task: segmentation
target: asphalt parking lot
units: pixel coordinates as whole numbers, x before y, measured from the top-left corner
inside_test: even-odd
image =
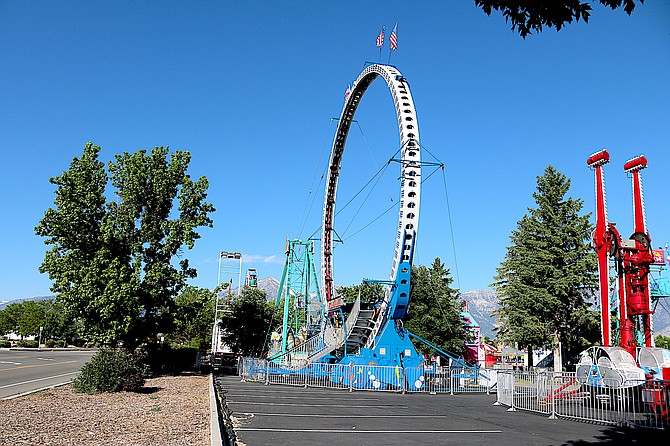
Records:
[[[293,387],[247,382],[241,382],[238,376],[217,377],[225,393],[226,404],[232,411],[237,439],[247,446],[266,445],[382,445],[430,445],[469,444],[498,446],[505,445],[537,445],[666,444],[669,432],[645,430],[628,430],[617,427],[596,425],[564,420],[550,420],[543,416],[525,412],[509,412],[503,407],[494,405],[496,395],[476,394],[439,395],[369,392]]]

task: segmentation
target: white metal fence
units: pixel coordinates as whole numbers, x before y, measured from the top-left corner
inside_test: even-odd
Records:
[[[453,393],[474,392],[488,392],[496,387],[496,371],[472,371],[462,368],[434,367],[406,367],[369,365],[312,363],[298,370],[288,368],[270,361],[251,358],[241,358],[238,363],[238,374],[245,380],[270,384],[355,390],[405,392]]]
[[[517,409],[545,414],[552,418],[563,418],[589,422],[659,428],[670,427],[670,381],[641,381],[622,388],[618,382],[606,383],[604,387],[591,386],[579,381],[575,373],[557,372],[537,372],[499,371],[497,375],[497,403],[508,407],[512,411]]]

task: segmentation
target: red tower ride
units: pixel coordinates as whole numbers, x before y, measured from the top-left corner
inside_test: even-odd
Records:
[[[596,192],[596,225],[593,237],[593,244],[598,256],[601,314],[602,346],[611,346],[611,333],[609,295],[609,257],[613,258],[617,273],[620,305],[619,303],[620,335],[619,344],[635,357],[637,344],[636,328],[641,328],[645,346],[652,347],[652,338],[649,280],[649,266],[654,261],[651,249],[651,240],[646,228],[645,216],[640,171],[648,165],[645,156],[639,156],[628,161],[624,166],[624,170],[632,175],[633,191],[633,201],[635,228],[630,239],[622,239],[614,223],[607,222],[604,178],[602,166],[609,161],[609,153],[604,149],[588,157],[587,164],[595,170]]]

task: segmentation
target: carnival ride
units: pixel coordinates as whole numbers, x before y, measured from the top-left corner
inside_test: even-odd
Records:
[[[577,378],[583,383],[594,388],[642,387],[646,380],[670,379],[670,351],[653,347],[652,302],[668,295],[668,285],[667,276],[653,278],[652,273],[665,271],[666,252],[652,250],[651,239],[647,229],[640,171],[647,167],[647,160],[642,154],[624,163],[624,171],[631,175],[633,194],[634,231],[629,239],[623,239],[614,223],[608,222],[606,203],[603,166],[609,162],[609,153],[604,149],[588,157],[587,164],[595,171],[596,193],[596,220],[593,243],[598,259],[602,346],[594,346],[582,353],[577,368]],[[668,395],[668,383],[659,383],[654,385],[662,395]],[[616,273],[615,287],[610,295],[610,275],[611,265]]]
[[[288,262],[293,248],[307,242],[293,241],[287,248],[287,261],[277,302],[283,299],[284,319],[281,333],[274,333],[268,360],[275,364],[277,373],[293,373],[315,363],[338,364],[356,368],[355,373],[330,373],[329,379],[357,387],[370,385],[359,377],[364,376],[372,377],[375,388],[396,388],[410,384],[406,390],[421,389],[425,382],[424,359],[416,350],[411,339],[421,342],[450,359],[457,359],[404,329],[403,325],[411,299],[410,276],[418,229],[421,187],[421,167],[428,165],[442,167],[440,163],[422,162],[417,116],[408,81],[393,65],[372,64],[364,68],[347,93],[332,145],[326,179],[321,227],[320,276],[320,291],[309,293],[304,286],[296,288],[290,285],[290,277],[305,277],[304,272],[313,270],[313,260],[308,254],[304,262]],[[354,116],[364,94],[373,81],[379,77],[383,79],[392,96],[397,119],[400,147],[392,161],[400,164],[400,180],[399,205],[395,246],[388,279],[366,281],[383,285],[384,292],[374,303],[362,304],[360,296],[347,306],[335,286],[334,273],[335,212],[337,191],[345,146]],[[393,376],[383,377],[378,368],[391,367],[395,369]],[[290,273],[293,263],[301,264],[300,274]],[[463,369],[472,369],[476,377],[480,371],[462,362]],[[320,313],[314,310],[314,302],[321,304]],[[308,307],[311,317],[302,316]],[[314,322],[319,315],[318,324]]]

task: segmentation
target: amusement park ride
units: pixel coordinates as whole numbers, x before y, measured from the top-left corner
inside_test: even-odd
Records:
[[[423,387],[424,379],[422,369],[424,358],[416,350],[411,339],[426,343],[445,357],[450,355],[405,329],[403,325],[410,302],[410,275],[418,228],[422,165],[437,165],[421,161],[418,125],[414,104],[407,80],[394,66],[374,64],[366,67],[356,80],[346,96],[333,142],[326,181],[321,230],[321,292],[293,286],[296,282],[312,285],[313,260],[308,254],[298,270],[285,269],[278,297],[278,303],[282,298],[285,310],[282,333],[274,333],[268,360],[289,372],[303,369],[313,363],[339,364],[367,369],[367,375],[374,376],[375,366],[394,366],[397,372],[395,376],[374,385],[393,387],[400,386],[400,370],[412,368],[417,376],[404,376],[402,382],[409,382],[416,389]],[[345,303],[335,287],[333,272],[334,215],[338,182],[345,145],[354,115],[363,95],[372,82],[380,76],[385,82],[394,100],[400,140],[399,159],[392,160],[400,165],[400,186],[399,209],[395,248],[388,280],[368,281],[381,284],[385,287],[384,292],[373,305],[361,305],[360,295],[353,304],[346,306],[348,313],[345,317]],[[349,375],[329,377],[353,386],[366,385]],[[297,246],[307,242],[293,241],[287,247],[287,260]],[[310,254],[313,249],[309,241],[305,251]],[[290,321],[305,321],[301,326]]]
[[[285,265],[276,302],[284,311],[281,331],[272,333],[267,363],[273,364],[273,374],[323,373],[323,377],[353,387],[364,387],[371,385],[362,378],[367,376],[374,380],[374,387],[419,390],[431,379],[429,367],[424,367],[424,358],[414,347],[412,340],[423,343],[440,355],[453,360],[459,360],[404,328],[411,300],[410,278],[418,229],[422,166],[439,164],[422,162],[416,111],[407,80],[394,66],[373,63],[363,70],[347,93],[332,146],[326,178],[321,230],[320,278],[314,265],[314,241],[287,240]],[[639,386],[646,378],[661,383],[659,389],[667,395],[667,390],[659,379],[670,380],[670,352],[653,346],[651,317],[654,299],[670,295],[670,284],[667,277],[650,280],[652,273],[666,271],[666,252],[653,250],[646,226],[640,172],[648,163],[642,155],[625,163],[624,169],[633,179],[634,233],[629,239],[622,238],[614,223],[607,222],[603,167],[610,160],[607,151],[603,150],[591,156],[586,163],[596,172],[596,225],[592,241],[598,257],[602,332],[602,346],[591,347],[581,354],[576,380],[592,388],[625,387]],[[399,210],[394,252],[388,280],[369,280],[384,286],[384,291],[374,303],[362,304],[360,294],[355,302],[346,304],[335,285],[333,267],[334,222],[337,190],[345,144],[357,108],[368,87],[378,76],[384,80],[393,98],[400,140],[399,158],[390,160],[400,164]],[[376,367],[395,368],[393,376],[378,377]],[[610,271],[613,267],[616,272],[614,300],[610,296]],[[255,269],[247,272],[247,285],[256,284]],[[482,371],[472,367],[469,376],[476,382]],[[321,365],[340,365],[344,367],[317,367]],[[464,372],[468,366],[460,362]]]
[[[670,380],[670,351],[653,346],[652,303],[660,298],[670,296],[667,276],[653,278],[652,271],[658,274],[666,269],[666,252],[652,249],[651,239],[646,226],[641,177],[641,170],[647,167],[647,159],[641,155],[625,162],[624,171],[631,175],[633,192],[634,231],[629,239],[622,238],[615,224],[607,220],[603,166],[609,162],[609,153],[604,149],[588,157],[587,164],[595,171],[596,195],[596,224],[592,242],[598,256],[602,346],[592,347],[583,352],[577,367],[577,378],[588,385],[601,388],[614,387],[639,387],[646,379],[657,380]],[[610,271],[613,267],[616,274],[613,293],[610,294]]]

